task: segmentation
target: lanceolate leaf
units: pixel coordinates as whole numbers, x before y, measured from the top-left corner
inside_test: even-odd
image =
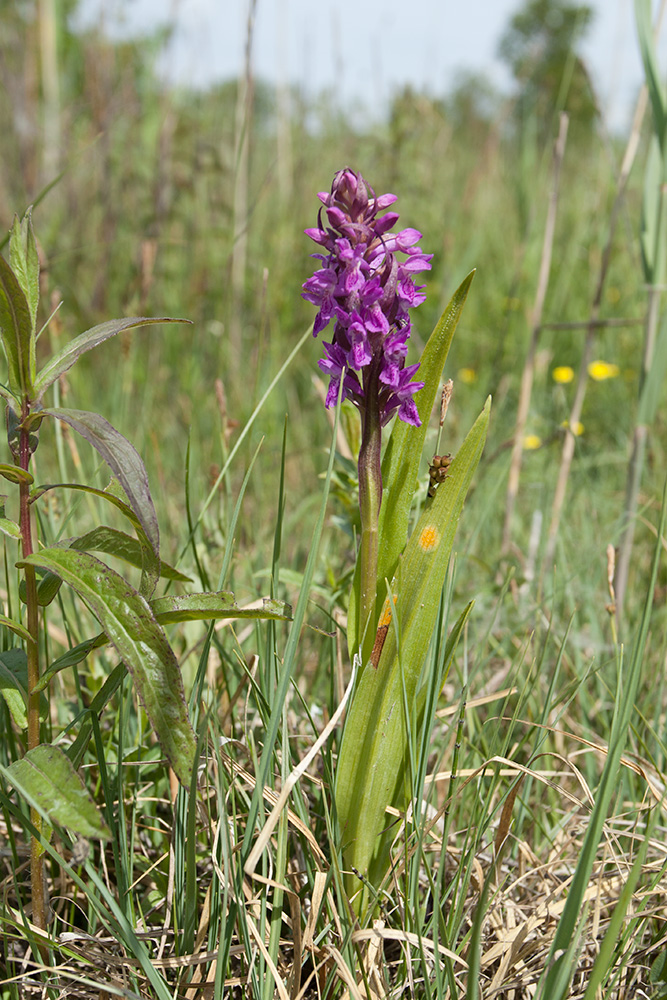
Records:
[[[17,485],[22,483],[33,484],[34,478],[31,473],[16,466],[5,464],[0,464],[0,476]]]
[[[3,770],[5,775],[18,791],[41,806],[51,823],[68,829],[82,836],[107,840],[111,839],[111,833],[80,777],[65,754],[58,747],[43,744],[35,748]]]
[[[130,506],[109,488],[102,490],[80,484],[60,483],[40,486],[31,492],[31,501],[35,501],[50,489],[68,489],[91,494],[112,504],[130,521],[136,531],[141,552],[141,560],[133,564],[130,558],[126,561],[142,568],[142,578],[139,591],[148,600],[152,595],[160,575],[185,582],[189,582],[189,578],[182,575],[176,570],[162,563],[156,555],[137,516]],[[86,538],[94,536],[97,531],[112,531],[113,529],[101,527],[90,532]],[[94,545],[86,545],[85,549],[94,548]],[[161,567],[166,570],[161,574]],[[98,551],[107,551],[105,548]]]
[[[46,688],[55,674],[66,668],[77,665],[85,660],[91,651],[108,643],[106,633],[101,633],[96,636],[86,640],[73,647],[52,663],[46,669],[33,689],[34,692],[41,691]]]
[[[10,391],[17,398],[32,394],[32,381],[34,374],[34,338],[32,334],[32,321],[28,302],[15,274],[4,258],[0,255],[0,334],[7,359]]]
[[[95,447],[121,485],[156,555],[159,555],[159,531],[157,518],[149,487],[147,473],[142,459],[132,444],[101,416],[91,412],[69,409],[53,408],[44,410],[42,414],[53,416],[71,426]]]
[[[261,608],[239,608],[235,602],[234,595],[229,592],[218,592],[179,596],[168,596],[151,601],[151,607],[158,621],[163,624],[186,621],[234,618],[284,620],[292,620],[292,610],[289,604],[280,601],[265,599]]]
[[[35,381],[35,390],[38,399],[42,397],[47,388],[72,367],[79,357],[124,330],[148,325],[172,323],[191,323],[184,319],[140,317],[129,317],[121,319],[108,321],[92,328],[70,341],[61,351],[54,355],[39,373]]]
[[[107,636],[132,675],[142,702],[160,744],[180,781],[189,788],[196,749],[196,738],[189,721],[179,665],[162,628],[145,599],[119,575],[90,554],[67,549],[50,548],[33,555],[17,564],[41,566],[57,574],[80,595],[100,623]]]
[[[27,659],[25,651],[19,648],[14,648],[0,652],[0,694],[4,697],[13,719],[18,728],[23,729],[27,728],[27,689],[28,685],[27,668]],[[48,711],[48,704],[43,696],[40,700],[39,712],[41,721],[46,718]]]
[[[35,334],[37,311],[39,300],[39,258],[31,220],[31,209],[28,209],[22,221],[15,216],[10,243],[10,263],[25,295],[31,315],[32,333]]]
[[[5,517],[0,517],[0,532],[16,540],[21,539],[21,532],[20,527],[17,522]]]
[[[22,639],[26,641],[33,641],[32,637],[27,629],[22,625],[5,616],[0,614],[0,626],[4,626],[8,628]]]
[[[382,605],[386,591],[384,580],[393,578],[399,556],[406,543],[412,502],[418,483],[418,472],[430,416],[440,392],[443,367],[475,273],[473,270],[464,280],[454,294],[433,331],[423,352],[417,376],[426,385],[414,396],[422,423],[418,428],[396,419],[382,462],[383,493],[379,519],[378,579],[376,615]],[[351,593],[348,615],[348,645],[351,657],[358,648],[361,638],[357,633],[360,565],[357,560],[354,584]],[[373,639],[372,635],[366,637],[363,660],[366,664]]]
[[[119,530],[106,526],[99,526],[85,535],[71,540],[68,546],[80,551],[99,551],[116,557],[140,569],[144,566],[144,546],[136,539]],[[166,579],[182,582],[189,582],[190,578],[161,560],[159,568],[159,576]]]
[[[666,138],[665,133],[667,129],[667,98],[658,59],[652,22],[651,4],[650,0],[635,0],[635,14],[639,44],[654,120],[655,130],[662,141]]]
[[[383,644],[377,655],[376,666],[371,662],[363,671],[346,723],[336,777],[336,804],[346,852],[346,863],[374,877],[373,862],[385,853],[381,832],[386,826],[385,808],[396,800],[403,781],[408,728],[403,707],[417,704],[417,687],[437,617],[438,606],[457,525],[466,495],[485,442],[490,406],[488,401],[452,463],[446,480],[439,487],[431,504],[426,507],[408,543],[391,588],[394,607],[389,610],[386,603],[380,619]]]

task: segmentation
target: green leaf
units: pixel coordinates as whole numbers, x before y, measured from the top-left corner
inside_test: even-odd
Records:
[[[654,121],[655,131],[660,139],[664,140],[667,127],[667,102],[656,47],[652,22],[651,5],[650,0],[635,0],[635,15],[639,45]]]
[[[18,399],[32,396],[32,385],[34,370],[34,339],[30,309],[24,293],[15,274],[4,258],[0,255],[0,333],[8,364],[9,385],[12,395]]]
[[[34,478],[31,473],[17,466],[5,464],[0,464],[0,475],[17,486],[24,482],[30,485],[34,482]]]
[[[52,357],[39,373],[35,381],[35,390],[38,399],[42,397],[45,391],[62,375],[70,369],[81,355],[121,332],[128,329],[150,325],[173,323],[184,323],[191,324],[190,320],[171,318],[130,317],[108,321],[94,327],[70,341],[62,350]]]
[[[26,298],[30,313],[32,326],[31,333],[35,335],[36,329],[37,312],[39,301],[39,258],[33,230],[31,216],[32,208],[29,208],[21,222],[15,217],[11,235],[9,256],[11,265]],[[33,364],[32,377],[33,383],[35,378],[34,357],[33,352]]]
[[[383,495],[379,518],[378,567],[378,581],[376,605],[376,617],[386,594],[385,579],[392,579],[401,553],[407,540],[410,513],[415,492],[418,486],[418,472],[430,416],[441,389],[441,380],[444,364],[475,273],[471,271],[455,292],[434,329],[421,357],[418,378],[424,381],[424,387],[414,396],[422,423],[418,428],[396,419],[382,462]],[[358,559],[348,612],[348,646],[351,658],[358,649],[362,638],[358,634],[360,564]],[[366,635],[362,660],[362,670],[367,662],[373,640],[373,635]]]
[[[38,578],[37,583],[37,604],[41,607],[46,607],[51,604],[59,592],[62,582],[60,578],[51,573],[39,570],[36,574]],[[26,582],[23,578],[20,583],[19,588],[19,598],[25,604],[27,604],[27,587]]]
[[[408,543],[391,586],[394,607],[389,611],[387,598],[380,621],[385,634],[377,666],[368,665],[361,677],[346,722],[336,775],[336,801],[347,866],[353,866],[373,879],[378,875],[373,864],[385,855],[385,845],[381,834],[386,826],[385,809],[400,797],[403,785],[409,723],[404,714],[404,705],[416,705],[418,684],[437,617],[439,602],[457,526],[467,492],[482,453],[488,425],[490,404],[489,399],[451,464],[448,477],[438,488],[432,503],[425,508]]]
[[[0,625],[4,626],[9,629],[25,641],[32,642],[33,640],[28,630],[21,624],[1,614],[0,615]]]
[[[163,630],[145,599],[118,574],[90,554],[68,549],[51,548],[40,551],[18,563],[21,567],[27,565],[40,566],[57,574],[78,593],[100,623],[108,638],[132,675],[141,700],[160,744],[178,778],[184,786],[190,787],[196,749],[196,738],[189,721],[179,665]]]
[[[41,691],[47,687],[53,677],[62,670],[77,665],[85,660],[91,651],[108,643],[107,634],[103,632],[78,644],[51,663],[41,676],[39,681],[32,690],[36,692]]]
[[[20,672],[22,668],[25,675],[23,679],[25,682],[27,675],[27,659],[24,649],[12,649],[0,652],[0,692],[6,703],[15,724],[19,729],[27,729],[27,695],[25,683],[21,683]]]
[[[92,735],[93,727],[89,716],[100,714],[120,686],[126,675],[127,671],[124,663],[119,663],[109,675],[100,689],[95,695],[88,709],[81,714],[87,717],[81,727],[74,742],[66,750],[67,755],[75,767],[79,766],[84,756]]]
[[[159,556],[159,529],[153,501],[150,492],[146,470],[142,459],[132,444],[107,421],[97,414],[85,411],[57,408],[43,410],[43,415],[50,415],[68,424],[93,445],[117,478],[127,496],[129,504],[136,515],[151,545],[156,556]]]
[[[667,314],[665,314],[657,334],[652,361],[641,390],[638,408],[637,423],[649,427],[653,425],[662,397],[662,389],[667,369]]]
[[[164,576],[173,579],[179,579],[190,583],[190,578],[182,576],[166,564],[162,564],[155,552],[138,518],[127,502],[127,498],[116,480],[112,479],[108,487],[102,490],[80,484],[64,483],[43,485],[31,491],[31,502],[35,501],[48,491],[55,489],[67,489],[84,492],[104,500],[112,504],[129,520],[136,531],[141,551],[142,561],[135,564],[143,569],[139,591],[148,601],[151,597],[161,573],[161,565],[165,566]],[[94,535],[97,529],[93,529],[90,535]]]
[[[42,744],[30,751],[20,760],[3,769],[5,775],[18,791],[39,805],[47,815],[50,823],[66,828],[84,837],[106,840],[112,839],[110,831],[83,782],[67,757],[58,747]]]
[[[123,560],[129,564],[141,569],[143,567],[145,547],[136,539],[119,530],[106,526],[99,526],[86,534],[69,541],[69,547],[81,551],[99,551]],[[182,582],[190,582],[190,578],[161,560],[159,568],[159,576],[166,579]]]
[[[21,533],[20,526],[14,521],[6,517],[5,510],[5,503],[7,499],[7,495],[0,494],[0,532],[14,539],[21,539]]]
[[[200,593],[192,595],[163,597],[152,601],[151,607],[158,621],[163,624],[187,621],[233,618],[272,620],[292,620],[292,610],[289,604],[275,600],[264,599],[262,608],[240,608],[236,605],[233,594],[225,591],[215,593]]]
[[[21,537],[21,532],[20,527],[17,522],[5,517],[0,517],[0,532],[18,541]]]
[[[25,651],[20,647],[0,652],[0,693],[4,698],[14,721],[18,728],[27,729],[27,690],[28,686],[27,665],[27,659]],[[40,721],[46,719],[48,712],[48,703],[42,696],[39,707]]]

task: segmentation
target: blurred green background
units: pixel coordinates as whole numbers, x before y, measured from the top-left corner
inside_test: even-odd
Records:
[[[410,361],[414,361],[449,297],[470,269],[478,270],[445,373],[456,381],[441,450],[454,451],[489,392],[494,398],[490,436],[473,497],[475,531],[461,542],[475,558],[476,587],[497,582],[511,440],[537,288],[559,113],[566,110],[571,120],[562,169],[551,268],[535,361],[535,376],[510,557],[521,580],[534,516],[542,517],[542,548],[586,331],[584,327],[553,329],[548,324],[584,323],[590,316],[627,136],[608,133],[579,50],[592,21],[586,5],[529,0],[508,23],[499,50],[515,86],[509,97],[478,76],[463,78],[451,91],[434,97],[407,87],[394,92],[387,114],[354,126],[331,92],[315,96],[274,87],[251,73],[201,90],[166,85],[155,69],[167,29],[132,40],[112,41],[97,29],[73,31],[78,0],[4,4],[1,14],[0,217],[4,230],[31,202],[43,259],[42,312],[64,303],[42,337],[56,345],[106,318],[135,314],[182,316],[194,325],[134,331],[84,357],[61,390],[70,406],[97,409],[127,435],[145,457],[163,528],[164,557],[172,559],[185,540],[184,466],[190,441],[190,503],[195,518],[236,436],[286,356],[313,319],[314,310],[299,294],[314,265],[303,229],[316,221],[317,191],[327,189],[336,170],[347,164],[361,171],[377,192],[396,192],[402,224],[422,230],[422,248],[435,253],[425,303],[416,313]],[[592,585],[598,606],[605,599],[605,545],[617,541],[626,478],[628,443],[636,413],[646,299],[639,249],[641,195],[650,114],[646,114],[632,175],[617,218],[600,311],[602,319],[634,321],[598,330],[593,357],[613,365],[610,377],[589,382],[556,553],[560,581],[574,605]],[[271,394],[205,519],[203,538],[215,564],[229,511],[254,446],[264,438],[236,544],[234,584],[253,592],[252,574],[264,571],[270,554],[283,422],[288,413],[286,561],[298,569],[308,549],[330,428],[315,384],[320,343],[309,341]],[[657,503],[664,467],[664,407],[651,434],[641,498],[647,508]],[[338,531],[325,558],[334,577],[350,561],[350,537]],[[639,518],[638,569],[643,569],[653,540]],[[53,450],[43,446],[36,457],[40,477],[50,478]],[[344,527],[355,518],[342,490],[337,507]],[[77,457],[64,450],[74,479]],[[90,472],[94,458],[86,452],[79,457]]]

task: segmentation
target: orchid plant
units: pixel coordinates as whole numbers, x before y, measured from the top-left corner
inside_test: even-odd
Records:
[[[361,917],[372,911],[378,890],[388,870],[394,831],[388,828],[386,808],[405,809],[411,797],[419,794],[410,765],[410,741],[417,733],[417,745],[428,746],[436,707],[426,697],[434,682],[423,671],[436,622],[458,519],[485,441],[490,408],[489,400],[444,475],[433,478],[425,506],[408,540],[409,525],[429,417],[437,397],[444,364],[474,273],[463,281],[436,326],[418,364],[406,365],[411,323],[409,310],[425,301],[424,288],[415,284],[414,276],[431,268],[431,256],[419,248],[420,232],[409,227],[392,235],[399,214],[384,211],[396,202],[394,194],[377,195],[360,174],[346,167],[335,175],[330,192],[322,192],[318,226],[305,231],[324,251],[313,255],[322,265],[304,284],[303,296],[319,308],[312,332],[317,336],[333,321],[333,335],[318,366],[331,378],[325,405],[332,408],[342,396],[360,411],[361,431],[358,465],[361,538],[348,609],[348,650],[358,666],[356,685],[345,725],[337,766],[335,796],[346,866],[346,886],[356,913]],[[451,631],[435,666],[437,691],[442,687],[469,609],[469,604]],[[393,416],[398,416],[385,449],[382,445],[382,433]]]

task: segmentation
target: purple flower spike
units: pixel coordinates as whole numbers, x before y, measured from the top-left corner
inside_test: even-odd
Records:
[[[424,383],[411,381],[419,365],[404,367],[411,326],[408,310],[424,302],[423,287],[414,284],[413,275],[430,268],[432,255],[423,253],[417,245],[422,235],[412,227],[390,235],[399,217],[395,211],[377,215],[396,201],[395,194],[377,196],[358,173],[346,167],[335,175],[330,193],[321,192],[318,196],[323,205],[318,218],[318,226],[304,231],[325,252],[312,255],[323,264],[303,285],[302,296],[319,308],[314,327],[315,336],[335,320],[332,344],[324,344],[327,357],[319,362],[320,369],[330,377],[326,406],[335,406],[342,377],[344,395],[364,413],[370,392],[378,396],[380,425],[385,425],[397,410],[399,419],[418,427],[421,423],[413,396]]]

